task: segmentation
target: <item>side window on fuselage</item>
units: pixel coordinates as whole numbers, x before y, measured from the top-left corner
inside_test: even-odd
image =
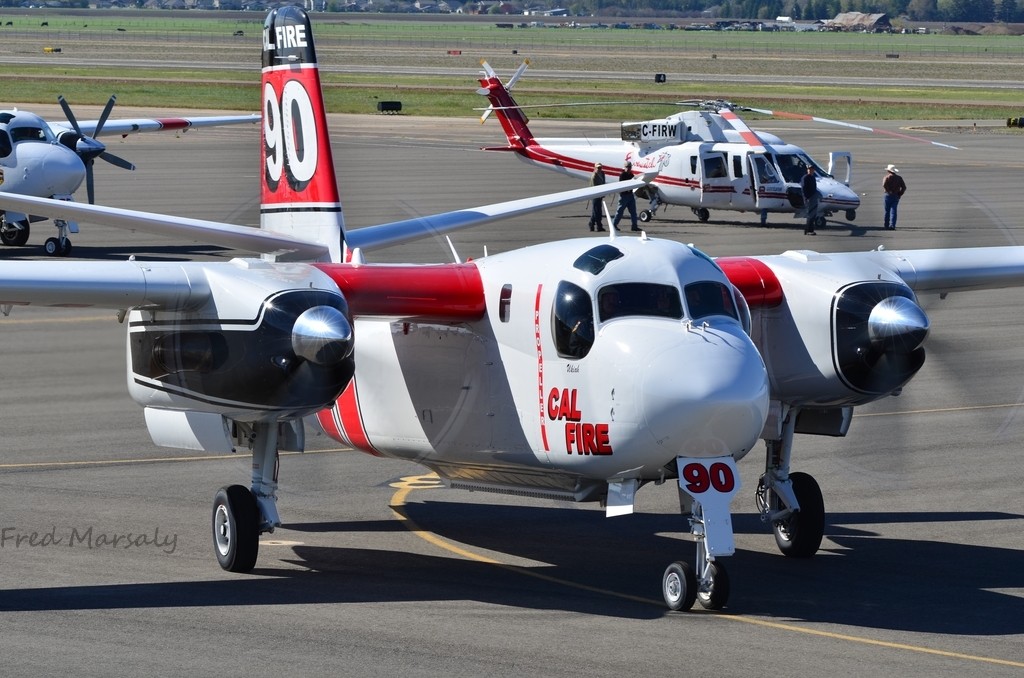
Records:
[[[557,287],[552,310],[552,319],[553,337],[557,352],[560,357],[571,359],[580,359],[586,356],[593,345],[594,339],[594,322],[593,303],[589,294],[582,287],[563,280]]]
[[[0,130],[0,158],[9,156],[13,149],[12,143],[9,135],[6,130]]]

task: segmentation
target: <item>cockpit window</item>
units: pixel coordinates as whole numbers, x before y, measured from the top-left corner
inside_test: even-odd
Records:
[[[11,152],[13,147],[8,133],[4,130],[0,130],[0,157],[7,157]]]
[[[649,283],[621,283],[604,286],[598,293],[599,309],[599,317],[602,322],[625,316],[643,316],[682,319],[683,313],[679,292],[675,286]]]
[[[604,244],[597,247],[592,248],[580,256],[573,264],[574,268],[596,275],[603,271],[608,263],[624,256],[619,249],[611,245]]]
[[[594,329],[593,302],[590,296],[584,289],[570,282],[562,281],[557,288],[552,311],[552,322],[556,351],[561,358],[580,359],[587,355],[594,342]]]
[[[739,320],[731,290],[725,285],[716,281],[703,281],[685,285],[684,292],[687,306],[691,319],[696,320],[715,315],[723,315]]]
[[[804,155],[777,153],[775,157],[779,168],[782,173],[784,178],[787,183],[800,183],[801,179],[806,173],[806,167],[809,165],[814,167],[816,176],[829,176],[808,157]]]
[[[753,161],[756,172],[761,184],[765,184],[780,183],[779,178],[774,168],[762,154],[753,155]]]
[[[29,126],[17,126],[9,128],[13,142],[28,141],[38,141],[45,142],[49,141],[43,129],[39,127]]]

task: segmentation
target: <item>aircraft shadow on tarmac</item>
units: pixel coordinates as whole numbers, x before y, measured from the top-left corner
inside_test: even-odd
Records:
[[[599,511],[427,501],[402,507],[411,521],[460,546],[538,562],[516,567],[502,567],[443,554],[429,555],[385,549],[296,545],[289,552],[264,550],[263,563],[251,576],[203,581],[18,589],[0,591],[0,611],[22,611],[299,604],[390,603],[438,600],[468,600],[529,609],[559,610],[622,618],[653,619],[667,614],[660,601],[661,572],[671,560],[693,560],[693,544],[678,538],[685,524],[679,515],[640,514],[608,520]],[[972,545],[888,538],[852,526],[943,522],[968,534],[971,521],[1020,521],[1020,514],[988,513],[882,513],[829,515],[823,551],[810,560],[788,559],[775,552],[771,536],[755,514],[736,514],[733,521],[741,546],[726,562],[733,583],[727,612],[856,627],[971,636],[1024,634],[1024,599],[1010,590],[1024,588],[1024,551]],[[391,533],[406,529],[396,520],[285,525],[273,538],[294,539],[305,533]],[[749,533],[765,540],[764,552],[741,548]],[[273,566],[274,553],[284,562],[300,568]]]

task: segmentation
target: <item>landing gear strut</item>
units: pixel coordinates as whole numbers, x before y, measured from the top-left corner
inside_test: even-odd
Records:
[[[698,601],[704,609],[717,610],[726,606],[730,592],[730,584],[727,572],[719,557],[731,555],[735,552],[729,505],[739,486],[739,477],[736,471],[735,461],[731,456],[714,458],[678,458],[680,507],[684,513],[689,512],[690,531],[696,545],[696,568],[691,568],[688,563],[677,561],[668,566],[663,576],[662,591],[666,605],[672,610],[688,610]]]
[[[279,431],[277,422],[259,422],[251,425],[247,438],[253,453],[252,470],[252,489],[239,485],[224,487],[217,491],[214,500],[212,521],[213,541],[218,562],[223,569],[233,572],[249,572],[254,568],[257,559],[260,533],[271,532],[281,524],[276,505],[276,494],[279,465],[278,439]]]
[[[65,220],[57,219],[54,222],[58,230],[58,237],[54,238],[52,237],[47,239],[44,244],[44,249],[47,255],[66,257],[70,255],[72,248],[71,240],[67,236],[69,229],[69,224]]]
[[[782,436],[780,440],[767,440],[765,473],[760,477],[755,496],[756,503],[763,522],[771,523],[777,545],[782,553],[789,557],[810,558],[819,548],[824,534],[824,505],[820,488],[812,476],[802,472],[790,473],[790,464],[796,413],[791,411],[784,422]]]

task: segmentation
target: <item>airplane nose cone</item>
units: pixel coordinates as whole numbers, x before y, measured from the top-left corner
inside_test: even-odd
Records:
[[[49,185],[46,191],[49,195],[70,194],[77,190],[85,179],[85,167],[79,157],[72,151],[61,145],[52,145],[43,159],[40,175],[47,181]]]
[[[748,337],[736,329],[735,333],[711,329],[693,329],[686,332],[685,342],[652,356],[644,371],[642,382],[643,417],[655,441],[680,456],[716,456],[731,454],[738,458],[750,450],[759,438],[767,414],[769,389],[766,370],[760,355]]]

